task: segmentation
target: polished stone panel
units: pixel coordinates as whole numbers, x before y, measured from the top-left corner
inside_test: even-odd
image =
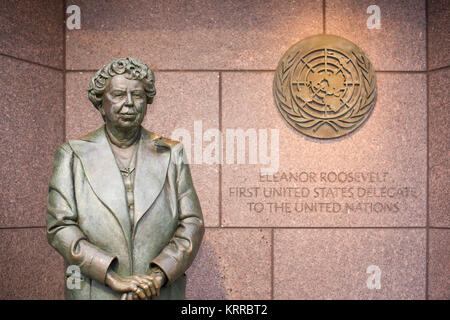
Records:
[[[273,227],[325,226],[426,226],[426,75],[420,74],[377,73],[378,100],[372,114],[363,126],[348,136],[331,140],[321,140],[309,138],[295,131],[281,116],[273,101],[272,90],[273,73],[223,73],[223,131],[225,136],[228,129],[256,130],[254,134],[259,140],[249,148],[248,140],[244,148],[246,154],[244,164],[238,164],[235,157],[229,161],[226,153],[240,145],[237,141],[228,148],[226,136],[224,143],[224,155],[222,196],[223,226],[260,226]],[[268,139],[259,133],[260,128],[279,130],[279,175],[261,179],[261,168],[268,168],[269,164],[262,164],[265,157],[257,156],[257,164],[250,164],[250,150],[260,152],[270,139],[271,131],[267,131]]]
[[[428,60],[428,68],[433,69],[442,67],[446,67],[450,65],[450,4],[448,0],[428,0]]]
[[[48,68],[6,57],[0,55],[0,87],[3,91],[2,100],[0,107],[2,118],[0,122],[0,131],[2,135],[0,153],[0,161],[2,165],[0,169],[0,226],[5,227],[34,226],[45,226],[46,206],[48,187],[52,171],[54,153],[58,145],[63,142],[64,128],[63,83],[63,73]]]
[[[63,58],[64,30],[63,1],[57,0],[38,1],[28,0],[9,0],[7,1],[2,1],[2,8],[0,11],[0,28],[2,31],[0,39],[0,52],[4,54],[58,68],[63,68]]]
[[[187,132],[191,139],[191,147],[189,152],[188,141],[184,141],[186,153],[191,155],[191,169],[195,187],[200,199],[206,226],[219,226],[219,169],[218,164],[206,164],[195,154],[194,143],[198,137],[198,146],[200,146],[204,132],[209,129],[219,129],[218,74],[214,72],[161,72],[155,71],[157,93],[153,104],[149,105],[147,113],[143,126],[149,130],[170,138],[176,129]],[[99,113],[88,99],[86,89],[94,72],[68,72],[67,76],[66,109],[66,131],[67,139],[79,138],[102,125],[103,121]],[[204,149],[202,148],[199,156],[203,156]]]
[[[34,299],[38,300],[45,299],[64,299],[64,265],[62,257],[48,244],[46,237],[45,228],[20,228],[16,229],[0,229],[0,299],[14,299],[25,300]]]
[[[275,230],[274,239],[274,299],[425,299],[426,242],[425,230],[413,229],[403,229],[399,230],[387,229],[372,230],[368,229],[310,230]],[[380,286],[378,290],[376,285],[378,276]]]
[[[0,19],[2,30],[0,55],[2,99],[0,170],[0,299],[64,299],[63,260],[45,239],[45,207],[55,148],[65,140],[83,136],[104,122],[88,100],[86,89],[94,71],[113,58],[130,56],[138,58],[156,69],[157,97],[149,109],[144,127],[169,138],[176,129],[191,137],[191,142],[183,141],[191,159],[192,174],[205,217],[206,233],[198,255],[188,272],[187,299],[301,299],[425,299],[450,299],[449,267],[450,187],[448,85],[450,5],[444,0],[371,1],[367,0],[197,1],[105,1],[13,1],[3,3]],[[378,72],[378,102],[367,122],[348,137],[326,141],[305,137],[291,128],[279,113],[274,103],[272,91],[273,71],[284,52],[297,41],[322,32],[325,17],[325,33],[344,36],[363,49],[378,71],[403,71],[399,72]],[[279,176],[260,182],[259,173],[268,164],[250,164],[247,146],[244,164],[227,164],[227,132],[234,129],[255,129],[257,158],[261,161],[261,143],[265,143],[264,130],[279,130]],[[206,135],[221,127],[223,165],[204,163],[211,143]],[[79,4],[81,11],[81,30],[67,30],[64,40],[64,4]],[[381,8],[381,29],[367,29],[367,7],[374,4]],[[381,271],[381,289],[368,289],[368,266],[378,266]],[[63,73],[21,61],[23,59],[61,69],[67,64],[66,87],[64,92]],[[333,203],[350,204],[352,208],[335,212]],[[427,69],[445,68],[429,73],[428,112],[426,73]],[[300,174],[298,181],[287,181],[291,172]],[[248,206],[259,202],[265,206],[262,210]],[[431,227],[427,232],[427,187],[428,193],[428,222]],[[341,178],[359,180],[351,182],[338,182]],[[307,213],[307,203],[317,205]],[[366,194],[348,197],[353,192]],[[253,187],[260,188],[256,197]],[[264,195],[264,188],[273,193]]]
[[[429,234],[429,254],[428,277],[428,289],[429,299],[450,300],[450,229],[430,229]]]
[[[384,70],[426,70],[426,23],[425,0],[409,0],[401,1],[379,0],[375,2],[371,0],[334,0],[326,2],[326,33],[342,36],[358,45],[368,56],[377,71]],[[368,29],[367,21],[371,15],[367,13],[367,8],[372,5],[378,5],[380,12],[381,25],[380,29]]]
[[[266,229],[228,229],[207,228],[200,250],[193,264],[187,273],[188,278],[186,295],[187,299],[211,300],[216,299],[270,299],[271,283],[271,231]]]
[[[83,17],[81,30],[67,31],[67,68],[74,70],[98,69],[107,61],[113,58],[131,56],[147,61],[154,67],[162,69],[275,69],[279,59],[290,46],[304,37],[322,32],[322,0],[270,1],[223,1],[219,0],[205,1],[116,1],[75,1],[80,7]]]
[[[450,96],[448,88],[450,84],[450,68],[431,72],[429,76],[429,171],[429,213],[431,226],[446,227],[450,227],[450,131],[449,127],[450,119]]]

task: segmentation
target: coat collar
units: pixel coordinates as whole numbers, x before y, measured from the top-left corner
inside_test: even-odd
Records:
[[[125,189],[121,175],[105,133],[105,127],[103,126],[79,140],[70,140],[69,143],[74,151],[81,161],[87,178],[94,192],[101,201],[106,205],[122,227],[125,234],[130,237],[131,226],[126,201]],[[141,135],[138,146],[134,187],[135,215],[135,227],[156,199],[164,185],[170,159],[170,146],[165,143],[161,137],[154,133],[141,128]]]

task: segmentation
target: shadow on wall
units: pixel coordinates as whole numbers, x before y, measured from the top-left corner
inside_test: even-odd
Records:
[[[226,290],[224,284],[224,275],[221,275],[219,261],[217,261],[221,258],[216,255],[214,247],[207,239],[204,239],[194,262],[187,272],[187,278],[186,299],[191,300],[197,299],[200,300],[223,300],[227,298]]]

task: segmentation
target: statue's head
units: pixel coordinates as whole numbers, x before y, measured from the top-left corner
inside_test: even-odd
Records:
[[[131,58],[121,58],[111,61],[100,69],[91,80],[88,90],[88,97],[96,109],[98,109],[106,123],[117,128],[127,128],[141,125],[147,110],[147,104],[151,104],[156,93],[154,74],[150,68],[139,60]]]

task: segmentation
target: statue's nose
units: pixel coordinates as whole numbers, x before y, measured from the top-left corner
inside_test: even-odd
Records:
[[[129,94],[128,92],[127,97],[125,103],[126,106],[133,106],[133,102],[131,96],[130,92]]]

